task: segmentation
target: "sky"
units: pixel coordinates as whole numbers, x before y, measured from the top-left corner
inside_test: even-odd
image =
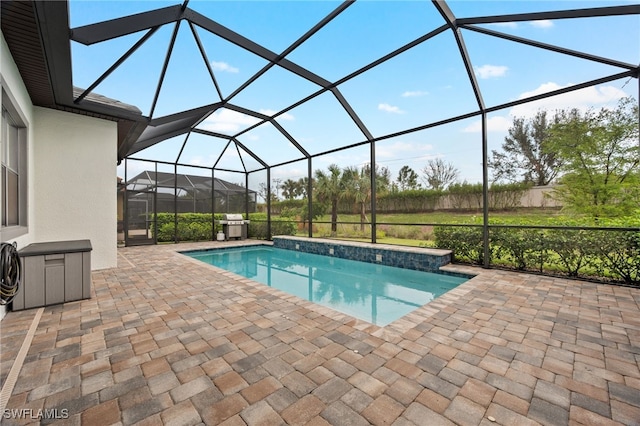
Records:
[[[405,164],[419,173],[430,159],[440,158],[459,169],[459,180],[474,183],[482,181],[480,119],[475,117],[400,136],[393,134],[479,110],[453,34],[449,29],[337,87],[372,136],[385,138],[375,144],[376,164],[389,168],[394,179]],[[445,23],[431,1],[385,1],[359,0],[285,57],[328,81],[336,82]],[[139,107],[145,115],[155,118],[220,101],[188,23],[181,23],[155,109],[150,111],[175,23],[163,26],[137,51],[95,88],[95,92]],[[490,107],[621,72],[625,69],[515,43],[461,28],[461,33],[485,106]],[[341,4],[334,1],[233,1],[191,0],[187,7],[278,54],[282,52]],[[481,27],[635,65],[640,62],[640,15],[488,24]],[[327,92],[276,117],[276,121],[312,155],[368,140],[332,93]],[[488,120],[489,150],[499,150],[514,117],[532,117],[539,109],[592,108],[615,107],[619,99],[629,95],[638,98],[638,79],[626,78],[552,98],[491,113]],[[186,142],[183,136],[164,141],[132,157],[167,161],[185,164],[235,170],[262,168],[257,161],[227,145],[228,140],[193,134]],[[270,116],[317,92],[321,87],[282,68],[273,67],[228,102]],[[227,97],[267,64],[265,60],[199,27],[195,27],[223,97]],[[73,83],[86,89],[143,36],[144,31],[87,47],[72,41]],[[447,2],[457,18],[635,4],[627,0],[607,1],[464,1]],[[70,22],[71,28],[182,3],[177,1],[70,1]],[[239,141],[269,165],[304,157],[272,124],[264,124],[238,137]],[[221,108],[199,125],[200,128],[232,136],[256,123],[256,118]],[[312,169],[326,169],[327,165],[361,166],[371,161],[369,144],[350,149],[312,158]],[[308,165],[306,160],[271,169],[271,179],[285,180],[306,177]],[[137,161],[129,161],[128,178],[153,166]],[[250,174],[249,186],[254,189],[267,180],[265,171]],[[233,182],[244,182],[243,174],[216,171],[216,176]],[[211,175],[207,170],[180,166],[180,173]],[[173,166],[160,166],[159,171],[173,171]],[[118,175],[124,177],[124,167],[118,167]]]

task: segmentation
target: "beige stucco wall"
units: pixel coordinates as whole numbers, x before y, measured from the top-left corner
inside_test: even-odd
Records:
[[[39,241],[90,239],[92,244],[92,269],[115,267],[117,262],[116,239],[117,212],[116,201],[116,156],[117,126],[115,122],[43,108],[34,107],[34,184],[32,188],[35,197],[34,218],[35,237]]]
[[[518,204],[512,207],[533,208],[553,208],[562,207],[562,204],[551,196],[555,187],[553,184],[546,186],[537,186],[530,188],[523,192]],[[479,193],[474,196],[467,197],[463,205],[459,206],[455,203],[452,196],[447,195],[440,197],[434,210],[448,210],[457,208],[482,209],[482,194]],[[489,206],[492,206],[491,201]]]
[[[521,198],[521,207],[541,207],[545,208],[562,207],[562,203],[551,196],[556,186],[554,185],[549,185],[547,186],[536,186],[529,189]]]
[[[16,242],[19,249],[31,243],[57,240],[90,239],[92,243],[92,270],[116,266],[116,181],[117,126],[115,122],[54,110],[32,106],[30,98],[3,37],[0,44],[0,82],[10,101],[18,110],[28,129],[28,230],[17,237],[8,232],[3,232],[2,241]]]
[[[115,267],[117,263],[116,230],[117,223],[116,192],[116,172],[117,126],[115,122],[33,106],[23,82],[3,36],[0,38],[0,83],[8,101],[17,109],[21,121],[27,125],[28,205],[28,220],[26,229],[4,229],[0,237],[1,242],[17,243],[18,250],[32,243],[59,240],[90,239],[92,244],[92,270]],[[6,314],[6,307],[0,305],[0,319]]]

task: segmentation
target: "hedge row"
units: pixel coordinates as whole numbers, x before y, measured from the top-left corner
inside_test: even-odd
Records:
[[[177,216],[178,220],[177,227],[177,241],[204,241],[212,239],[212,218],[211,214],[201,213],[179,213]],[[157,242],[172,242],[176,240],[175,231],[175,215],[172,213],[158,213],[157,218],[157,225],[158,231]],[[267,215],[260,213],[249,214],[250,223],[248,229],[248,236],[252,238],[267,239]],[[294,235],[296,231],[296,223],[286,219],[272,218],[272,225],[271,227],[272,235]],[[215,228],[216,233],[222,230],[223,226],[216,223]],[[213,219],[220,220],[223,218],[223,214],[215,214]]]
[[[451,185],[447,190],[442,191],[427,189],[419,189],[384,192],[379,193],[376,200],[376,212],[381,213],[415,213],[430,212],[449,204],[448,208],[477,210],[482,208],[483,194],[483,187],[482,183],[472,184],[464,182]],[[517,184],[492,184],[489,189],[489,205],[491,209],[512,209],[520,206],[522,197],[532,185],[519,183]],[[271,210],[273,214],[279,214],[295,209],[301,209],[306,206],[307,200],[300,199],[276,201],[271,203]],[[342,198],[338,204],[338,212],[342,214],[350,214],[354,212],[354,200]],[[367,205],[367,212],[371,207]]]
[[[254,213],[250,215],[249,234],[252,238],[263,239],[268,239],[267,228],[267,213]],[[272,217],[271,224],[271,235],[293,235],[296,233],[297,223],[292,219],[281,217]]]
[[[204,213],[178,213],[177,238],[178,241],[200,241],[212,239],[212,215]],[[171,242],[175,241],[175,215],[172,213],[157,213],[157,225],[158,231],[157,242]],[[213,219],[220,220],[223,218],[223,214],[215,214]],[[216,232],[222,230],[222,225],[216,225]]]
[[[640,232],[619,230],[587,230],[522,228],[490,227],[489,240],[489,262],[494,265],[523,270],[535,271],[554,274],[560,273],[572,277],[594,278],[617,281],[640,286]],[[437,247],[453,250],[455,260],[477,264],[483,264],[484,254],[482,232],[482,227],[458,227],[436,226],[434,232]]]

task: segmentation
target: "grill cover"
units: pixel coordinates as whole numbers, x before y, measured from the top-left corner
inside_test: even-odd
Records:
[[[232,214],[228,213],[223,215],[223,220],[232,221],[238,221],[242,222],[243,220],[242,214]]]

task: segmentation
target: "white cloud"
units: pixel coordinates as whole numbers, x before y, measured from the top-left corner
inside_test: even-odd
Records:
[[[500,116],[491,116],[487,121],[487,132],[503,132],[508,130],[512,123],[511,118]],[[461,131],[468,133],[480,133],[482,130],[482,124],[481,119],[472,123]]]
[[[278,112],[278,111],[270,109],[260,109],[259,111],[260,113],[268,116],[272,116],[276,113]]]
[[[625,92],[613,86],[597,86],[583,89],[557,96],[527,103],[513,107],[509,111],[508,116],[493,116],[488,119],[488,132],[506,132],[511,125],[514,117],[531,118],[540,110],[545,110],[552,113],[557,110],[576,108],[584,112],[590,108],[597,108],[617,103],[617,100],[627,96]],[[548,82],[531,91],[525,92],[518,96],[518,99],[523,99],[557,90],[565,87],[553,82]],[[481,121],[477,120],[462,130],[466,133],[478,133],[482,131]]]
[[[426,91],[406,91],[400,96],[405,97],[420,97],[428,95],[428,92]]]
[[[384,144],[380,144],[376,145],[376,158],[381,160],[408,157],[414,158],[422,156],[433,150],[433,145],[427,143],[417,142],[396,141],[396,142],[390,145]]]
[[[204,165],[204,157],[200,156],[194,156],[189,160],[189,164],[194,165],[200,166]]]
[[[206,159],[202,156],[193,156],[188,162],[188,164],[192,165],[199,166],[211,167],[213,162],[212,162],[210,158]]]
[[[214,71],[219,71],[233,73],[238,73],[239,69],[230,65],[226,62],[222,62],[212,61],[211,66]]]
[[[475,67],[475,73],[482,79],[486,79],[505,76],[509,68],[505,66],[491,65],[487,64],[479,67]]]
[[[515,22],[503,22],[499,23],[493,23],[489,25],[500,27],[512,28],[513,29],[518,27],[518,24]]]
[[[231,110],[227,109],[222,109],[215,112],[206,119],[199,127],[203,129],[226,134],[233,134],[260,121],[260,119]]]
[[[400,107],[390,105],[386,103],[382,103],[378,105],[378,110],[384,111],[397,114],[404,114],[405,112],[399,108]]]
[[[544,99],[513,107],[510,111],[510,116],[525,117],[530,117],[535,115],[537,111],[542,110],[553,111],[563,109],[575,108],[584,111],[591,107],[598,108],[622,98],[626,96],[626,93],[620,89],[613,86],[593,86],[564,94]],[[541,94],[546,93],[566,87],[553,82],[549,82],[540,85],[538,88],[521,94],[517,99],[522,99]]]
[[[554,26],[553,22],[549,20],[538,20],[530,22],[530,25],[537,28],[544,28],[542,29],[550,28]]]
[[[307,177],[307,169],[281,167],[277,167],[272,169],[271,176],[272,179],[277,178],[281,178],[283,181],[288,179],[297,180],[301,178]]]
[[[542,28],[544,29],[553,27],[554,25],[553,21],[549,20],[538,20],[534,21],[528,22],[529,26],[530,25],[537,28]],[[501,27],[505,28],[514,29],[518,28],[519,26],[517,22],[501,22],[497,23],[492,23],[488,25],[497,27]]]
[[[284,120],[291,121],[295,120],[294,116],[293,115],[288,113],[285,113],[280,115],[276,118],[279,120]],[[260,109],[259,111],[260,113],[271,117],[272,116],[278,112],[279,111],[268,109]]]

